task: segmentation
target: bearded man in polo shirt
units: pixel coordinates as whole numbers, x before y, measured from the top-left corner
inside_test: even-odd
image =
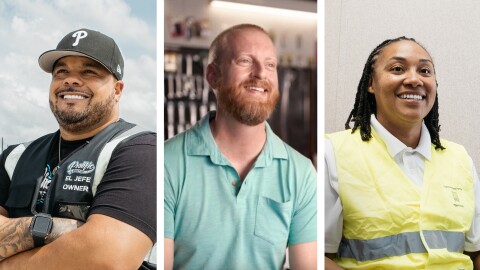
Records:
[[[218,111],[209,113],[191,129],[165,142],[165,269],[281,269],[285,259],[285,248],[289,246],[289,259],[292,269],[316,269],[316,172],[311,162],[279,139],[271,130],[266,121],[278,101],[277,57],[275,48],[267,33],[257,25],[243,24],[229,28],[216,37],[210,48],[206,78],[216,95]]]

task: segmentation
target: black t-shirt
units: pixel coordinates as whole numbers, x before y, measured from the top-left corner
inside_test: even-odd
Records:
[[[134,138],[118,145],[113,152],[105,173],[98,187],[88,214],[102,214],[124,222],[138,229],[147,235],[152,241],[156,243],[156,134],[145,134]],[[46,166],[43,184],[38,195],[37,202],[38,207],[43,204],[42,195],[47,190],[55,168],[58,164],[59,156],[57,144],[50,152]],[[11,152],[15,146],[11,146],[4,151],[0,157],[0,199],[0,205],[8,210],[5,204],[9,195],[10,180],[4,166],[6,157]],[[76,149],[86,143],[89,139],[77,141],[61,141],[61,159],[65,158]]]

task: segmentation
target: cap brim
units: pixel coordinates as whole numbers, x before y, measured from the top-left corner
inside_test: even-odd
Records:
[[[61,58],[68,56],[81,56],[89,58],[97,62],[103,66],[108,70],[111,72],[106,66],[97,59],[91,56],[77,51],[71,50],[51,50],[45,52],[39,57],[38,62],[40,66],[45,72],[52,73],[54,66],[55,63]]]

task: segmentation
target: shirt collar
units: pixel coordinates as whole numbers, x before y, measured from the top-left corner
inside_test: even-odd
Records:
[[[391,156],[394,157],[399,153],[410,147],[407,146],[387,130],[381,124],[376,118],[373,113],[370,118],[370,123],[372,127],[382,140],[384,141]],[[431,156],[431,143],[430,134],[426,126],[422,120],[422,125],[420,138],[418,146],[413,150],[421,154],[426,159],[430,160]]]

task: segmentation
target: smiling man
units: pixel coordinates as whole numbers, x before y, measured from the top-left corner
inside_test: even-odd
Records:
[[[120,118],[119,105],[123,88],[124,60],[117,45],[113,39],[99,32],[86,29],[79,29],[68,34],[61,40],[56,49],[45,52],[39,58],[40,67],[45,71],[52,74],[49,97],[50,107],[59,125],[59,130],[28,143],[11,146],[2,153],[0,162],[0,269],[106,269],[120,266],[124,269],[146,269],[152,265],[143,261],[156,240],[156,135]]]
[[[262,28],[254,25],[243,24],[227,29],[214,39],[209,51],[209,62],[206,73],[206,78],[217,97],[218,111],[209,113],[191,129],[165,142],[165,269],[281,269],[286,257],[285,250],[289,246],[289,261],[292,269],[316,269],[316,172],[311,162],[279,139],[272,131],[266,121],[279,99],[276,50],[270,38]]]

